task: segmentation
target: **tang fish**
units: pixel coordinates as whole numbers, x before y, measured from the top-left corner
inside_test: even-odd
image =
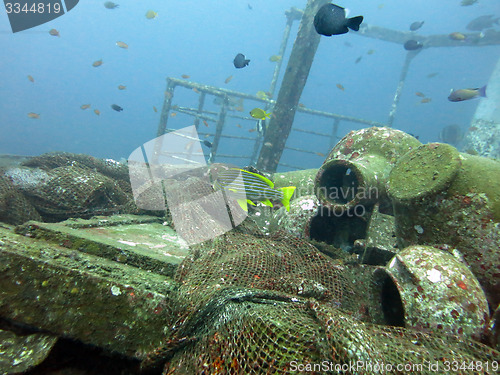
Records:
[[[128,44],[125,44],[127,43],[121,41],[117,41],[116,44],[119,47],[124,49],[128,49]]]
[[[59,32],[56,29],[52,28],[54,29],[50,29],[49,32],[50,35],[60,37],[60,36]]]
[[[460,32],[453,32],[448,35],[450,39],[458,41],[461,41],[466,39],[466,35]]]
[[[157,18],[158,14],[158,13],[152,10],[148,10],[145,15],[146,18],[149,19],[153,19]]]
[[[270,113],[265,112],[263,109],[259,108],[255,108],[250,111],[251,118],[252,117],[256,119],[263,120],[265,120],[266,118],[270,118]]]
[[[226,190],[230,192],[232,196],[236,198],[238,203],[243,210],[248,211],[248,204],[257,205],[253,202],[260,202],[270,207],[274,207],[272,201],[281,201],[288,212],[290,208],[290,200],[293,195],[296,188],[295,186],[275,188],[273,182],[264,176],[260,174],[237,168],[219,167],[217,166],[211,170],[211,174],[214,190]]]
[[[448,100],[452,102],[456,102],[473,99],[479,97],[486,97],[486,89],[486,85],[480,88],[472,88],[452,90],[448,98]]]
[[[118,5],[120,4],[117,4],[111,1],[107,1],[104,3],[104,7],[108,9],[114,9],[120,6]]]
[[[94,67],[98,67],[102,65],[103,63],[102,59],[100,60],[96,60],[98,61],[93,62],[92,66]]]
[[[113,105],[112,103],[111,108],[114,110],[118,112],[123,111],[123,108],[118,105],[114,104]]]
[[[355,31],[359,31],[359,27],[363,20],[363,16],[358,16],[350,18],[346,18],[346,13],[345,9],[334,4],[329,3],[324,5],[319,9],[314,18],[314,26],[318,34],[329,36],[347,33],[350,29]]]
[[[249,64],[250,60],[245,58],[245,55],[238,53],[235,58],[234,57],[233,63],[236,68],[243,68]]]
[[[32,119],[38,119],[40,118],[40,114],[35,113],[31,112],[27,114],[28,117]]]

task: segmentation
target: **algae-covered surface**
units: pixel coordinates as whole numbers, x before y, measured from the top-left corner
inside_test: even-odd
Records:
[[[34,238],[41,239],[71,249],[105,258],[169,276],[173,274],[175,268],[186,256],[188,248],[184,241],[178,236],[172,228],[165,224],[160,218],[147,216],[121,215],[95,217],[91,219],[71,219],[58,223],[29,222],[15,230],[19,233]]]
[[[16,234],[10,227],[0,227],[0,316],[14,322],[38,328],[59,336],[74,339],[131,357],[142,358],[161,344],[167,336],[166,328],[172,324],[172,293],[176,286],[172,278],[164,274],[150,271],[158,267],[159,259],[172,260],[172,256],[154,253],[155,243],[150,240],[145,246],[147,234],[156,233],[159,237],[161,229],[167,228],[160,223],[132,223],[134,217],[127,217],[131,222],[131,236],[126,235],[126,225],[103,227],[72,228],[64,223],[57,224],[31,223],[16,230],[24,235]],[[133,254],[135,249],[142,247],[138,252],[144,269],[126,264],[127,259],[112,259],[91,254],[88,248],[96,252],[109,240],[112,244],[104,246],[108,255],[114,245],[118,255],[120,238],[140,245],[122,244],[131,248],[126,254]],[[92,235],[92,229],[115,235],[114,241]],[[80,249],[75,249],[64,241],[74,244],[79,242]],[[144,255],[147,247],[152,257]],[[124,217],[115,219],[123,222]],[[53,241],[62,241],[62,245]]]

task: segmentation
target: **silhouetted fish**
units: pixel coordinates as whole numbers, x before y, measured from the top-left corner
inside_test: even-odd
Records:
[[[363,20],[363,16],[358,16],[350,18],[346,18],[346,14],[345,9],[334,4],[329,3],[324,5],[319,9],[314,18],[314,26],[318,34],[329,36],[347,33],[349,28],[350,29],[358,32],[359,27]]]
[[[244,54],[238,53],[235,58],[234,57],[233,63],[236,68],[243,68],[249,64],[250,60],[245,58]]]
[[[120,4],[117,4],[111,1],[106,1],[104,4],[104,6],[108,9],[114,9],[120,6],[118,5]]]
[[[410,51],[418,50],[419,49],[423,47],[423,44],[417,41],[413,40],[408,40],[408,41],[404,43],[404,49]]]
[[[415,21],[417,22],[413,22],[410,26],[411,27],[409,27],[411,31],[415,31],[419,29],[423,26],[424,22],[425,21]]]

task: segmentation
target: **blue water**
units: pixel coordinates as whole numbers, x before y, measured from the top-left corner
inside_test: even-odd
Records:
[[[106,9],[101,1],[81,1],[73,10],[61,17],[32,29],[12,34],[6,13],[0,13],[0,153],[35,155],[51,151],[65,151],[90,154],[98,157],[125,158],[137,147],[155,137],[163,101],[167,77],[177,77],[187,73],[192,81],[253,94],[260,90],[268,92],[275,65],[267,59],[278,52],[285,24],[284,11],[294,6],[302,9],[307,1],[223,0],[116,1],[121,6],[113,10]],[[400,45],[359,36],[352,31],[344,35],[322,38],[300,102],[311,108],[382,122],[387,120],[406,52]],[[413,60],[393,126],[420,136],[422,142],[437,141],[440,130],[449,124],[458,124],[466,130],[480,100],[452,103],[446,99],[451,88],[479,87],[487,82],[500,55],[500,46],[426,49]],[[481,0],[472,6],[460,7],[460,0],[428,1],[379,1],[353,0],[336,3],[350,9],[351,16],[364,15],[365,23],[405,31],[413,21],[425,20],[425,25],[417,32],[423,35],[446,34],[456,31],[466,32],[465,25],[475,17],[487,14],[500,15],[498,0]],[[329,139],[292,132],[287,145],[327,153]],[[293,127],[329,132],[333,122],[298,113]],[[283,162],[309,168],[318,167],[324,158],[285,150]],[[251,154],[254,144],[245,141],[223,140],[218,152]],[[256,136],[248,131],[254,124],[229,120],[227,133]],[[173,104],[197,106],[197,95],[193,93],[176,96]],[[245,69],[235,69],[231,61],[239,51],[252,60]],[[188,116],[179,115],[169,119],[169,127],[184,127],[194,123]],[[299,25],[296,21],[284,60],[283,72]],[[342,122],[339,136],[363,126]],[[433,99],[430,103],[421,104],[416,90]],[[155,20],[146,19],[145,14],[150,9],[159,13]],[[121,49],[114,44],[118,41],[127,42],[129,49]],[[125,110],[119,113],[109,108],[114,102]],[[62,35],[56,38],[47,33],[53,27]],[[245,102],[245,114],[258,104]],[[29,112],[40,113],[40,119],[27,118]],[[92,62],[103,59],[103,66],[93,68]],[[91,109],[81,110],[81,104],[91,104]],[[345,86],[345,92],[336,88],[337,82]],[[235,76],[227,85],[223,81],[230,75]],[[117,85],[127,85],[127,90],[119,91]],[[439,73],[434,79],[425,77],[431,73]],[[214,123],[202,130],[214,131]],[[27,79],[27,75],[34,76],[34,84]],[[101,116],[93,114],[94,109],[100,109]],[[246,159],[232,162],[246,164]],[[362,61],[354,63],[360,55]]]

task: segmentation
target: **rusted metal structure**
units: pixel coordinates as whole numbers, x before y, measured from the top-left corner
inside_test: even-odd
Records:
[[[290,35],[291,27],[295,21],[301,21],[277,99],[272,99],[277,86],[283,60],[279,59],[276,64],[267,99],[254,95],[169,77],[157,132],[158,136],[175,129],[168,128],[169,113],[173,110],[194,117],[194,124],[200,136],[212,136],[213,140],[207,162],[240,160],[242,165],[256,165],[258,169],[273,172],[280,166],[292,169],[303,169],[304,167],[279,161],[284,150],[291,150],[306,154],[318,154],[318,150],[296,148],[285,145],[291,131],[328,138],[331,148],[339,139],[337,131],[342,121],[369,126],[392,126],[395,118],[407,75],[414,57],[428,48],[439,47],[475,47],[500,44],[500,32],[488,30],[484,33],[466,33],[467,43],[450,39],[448,35],[421,36],[413,32],[391,30],[386,28],[363,24],[357,34],[363,36],[402,45],[411,38],[425,45],[421,50],[408,52],[401,70],[400,77],[388,115],[387,122],[383,123],[371,120],[311,109],[299,105],[299,99],[308,76],[320,38],[311,24],[316,10],[327,0],[309,0],[304,11],[293,8],[285,12],[286,18],[285,30],[278,54],[284,56]],[[296,111],[316,116],[332,119],[331,133],[326,133],[292,127]],[[230,102],[236,98],[257,102],[259,106],[273,112],[272,118],[266,122],[254,119],[231,106]],[[232,118],[247,121],[255,121],[257,131],[251,135],[241,136],[225,134],[224,128],[227,120]],[[176,88],[183,88],[192,90],[199,94],[197,108],[184,107],[172,104]],[[253,150],[251,155],[235,154],[224,154],[217,152],[222,139],[232,139],[236,141],[254,143],[249,147],[245,146],[240,148]],[[218,97],[220,105],[217,111],[211,111],[204,109],[208,97]],[[200,130],[199,126],[202,121],[216,123],[215,133],[208,133]],[[186,152],[191,154],[193,149]]]

